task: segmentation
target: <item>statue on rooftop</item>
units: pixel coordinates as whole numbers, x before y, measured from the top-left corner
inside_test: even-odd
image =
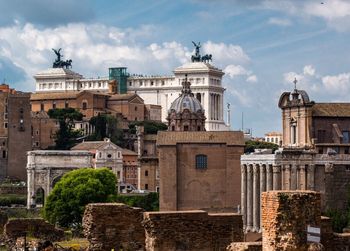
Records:
[[[60,48],[57,50],[52,48],[52,49],[56,55],[57,57],[53,64],[53,68],[65,68],[67,69],[72,67],[72,61],[71,59],[64,61],[62,59],[63,55],[61,53],[61,48]]]
[[[197,45],[196,43],[192,41],[192,42],[195,47],[195,55],[192,55],[191,59],[193,63],[194,62],[199,62],[201,61],[200,48],[201,46],[199,41]]]

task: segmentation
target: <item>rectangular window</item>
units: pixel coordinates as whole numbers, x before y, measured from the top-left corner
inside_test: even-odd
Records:
[[[196,169],[206,169],[207,167],[207,157],[208,156],[204,155],[200,154],[202,155],[196,155]]]
[[[8,128],[8,123],[6,121],[4,124],[4,128]]]
[[[145,190],[148,190],[148,184],[145,184]]]
[[[343,138],[343,143],[350,143],[349,138],[350,138],[349,135],[350,137],[350,132],[348,131],[344,131],[342,132]]]

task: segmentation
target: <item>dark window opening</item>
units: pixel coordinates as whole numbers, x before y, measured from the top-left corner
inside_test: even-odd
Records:
[[[53,102],[52,107],[54,109],[56,109],[56,104],[57,103]]]
[[[107,157],[110,158],[113,156],[110,154],[108,154]]]
[[[344,131],[342,132],[343,138],[343,143],[350,143],[349,138],[350,140],[350,132],[348,131]]]
[[[207,167],[207,155],[199,154],[201,155],[196,155],[196,169],[206,169]]]
[[[145,184],[145,190],[148,190],[148,184]]]
[[[145,174],[145,176],[148,176],[148,171],[146,169]]]
[[[175,132],[175,126],[174,125],[171,127],[173,132],[174,130]]]
[[[82,105],[82,109],[85,110],[87,109],[87,102],[83,102]]]
[[[40,106],[40,110],[43,111],[44,111],[44,103],[41,103]]]
[[[201,131],[201,127],[199,125],[197,128],[197,131]]]
[[[65,108],[69,108],[69,104],[66,100],[65,104]]]
[[[6,158],[6,151],[4,149],[2,153],[2,158]]]
[[[344,154],[349,154],[349,148],[347,146],[344,150]]]
[[[187,125],[184,126],[184,131],[188,131],[189,130],[189,126]]]

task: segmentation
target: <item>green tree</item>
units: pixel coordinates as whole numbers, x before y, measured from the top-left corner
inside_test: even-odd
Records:
[[[57,224],[63,227],[80,227],[85,207],[88,203],[96,203],[111,202],[115,200],[116,192],[116,177],[109,169],[105,168],[97,169],[85,168],[72,171],[65,174],[60,181],[58,181],[49,195],[43,210],[43,215],[45,219],[54,224]]]
[[[73,125],[74,127],[74,121],[81,121],[83,117],[81,113],[73,108],[65,108],[61,109],[50,109],[48,112],[49,117],[55,119],[59,122],[59,129],[56,133],[55,138],[55,142],[56,144],[55,149],[61,150],[65,150],[69,149],[74,145],[76,138],[80,137],[83,133],[79,130],[74,130]]]
[[[118,120],[114,116],[106,114],[102,114],[102,115],[95,116],[90,119],[89,123],[94,126],[94,133],[87,139],[90,140],[102,140],[106,137],[110,138],[110,140],[114,143],[118,145],[122,145],[123,143],[123,131],[118,126]]]
[[[118,202],[126,204],[133,207],[138,207],[142,208],[146,211],[159,211],[159,194],[154,192],[143,195],[145,194],[133,195],[118,195],[116,199],[116,202]]]
[[[167,125],[161,122],[151,121],[137,121],[129,124],[129,133],[134,134],[136,133],[136,126],[138,126],[140,125],[144,126],[144,130],[145,134],[157,134],[158,131],[163,131],[168,129]]]
[[[249,140],[245,142],[245,148],[244,152],[247,153],[255,152],[253,151],[256,149],[272,149],[273,153],[274,152],[278,149],[278,145],[271,143],[267,142],[263,142],[257,141]]]

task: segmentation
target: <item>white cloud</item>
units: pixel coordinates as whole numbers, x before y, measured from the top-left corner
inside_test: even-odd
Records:
[[[245,64],[247,63],[251,60],[248,56],[240,46],[231,44],[218,43],[214,43],[210,41],[209,41],[204,44],[203,45],[203,54],[207,53],[208,54],[212,54],[213,56],[213,60],[219,65],[224,66],[222,65],[237,64]]]
[[[258,79],[256,75],[251,75],[247,77],[246,81],[251,83],[255,83],[258,82]]]
[[[258,81],[257,76],[252,74],[252,71],[246,70],[243,66],[239,65],[228,65],[224,70],[225,73],[229,78],[234,79],[238,77],[245,77],[245,81],[251,83],[255,83]]]
[[[101,24],[89,24],[78,23],[50,28],[39,28],[32,24],[21,25],[17,24],[6,27],[0,27],[0,56],[11,60],[14,65],[25,71],[27,81],[17,88],[21,89],[24,85],[34,87],[34,79],[31,77],[40,71],[50,67],[55,58],[52,48],[61,48],[65,59],[72,59],[73,70],[82,74],[87,77],[107,76],[109,67],[120,66],[127,66],[130,73],[151,74],[170,74],[174,68],[189,61],[192,53],[186,46],[174,41],[142,45],[138,42],[154,32],[156,28],[152,26],[142,26],[137,29],[122,29]],[[224,68],[228,65],[237,63],[237,65],[248,63],[250,59],[241,47],[237,45],[209,42],[202,44],[202,54],[212,54],[214,60]],[[242,67],[245,71],[243,75],[247,77],[253,74]]]
[[[322,1],[308,0],[299,1],[291,0],[281,0],[277,1],[273,0],[264,0],[261,5],[262,8],[276,10],[284,12],[290,15],[306,18],[314,17],[324,19],[328,26],[338,31],[346,31],[350,30],[350,1],[346,0],[329,0],[325,1],[321,4]]]
[[[314,76],[315,74],[315,68],[311,65],[306,65],[305,67],[304,65],[303,71],[304,75]]]
[[[336,94],[343,96],[344,95],[348,95],[349,91],[350,83],[350,73],[344,73],[342,74],[341,74],[333,76],[325,76],[322,78],[322,82],[325,88],[329,93]]]
[[[292,22],[290,20],[285,18],[281,18],[271,17],[270,19],[269,17],[268,23],[273,25],[282,26],[291,26],[292,24]]]

